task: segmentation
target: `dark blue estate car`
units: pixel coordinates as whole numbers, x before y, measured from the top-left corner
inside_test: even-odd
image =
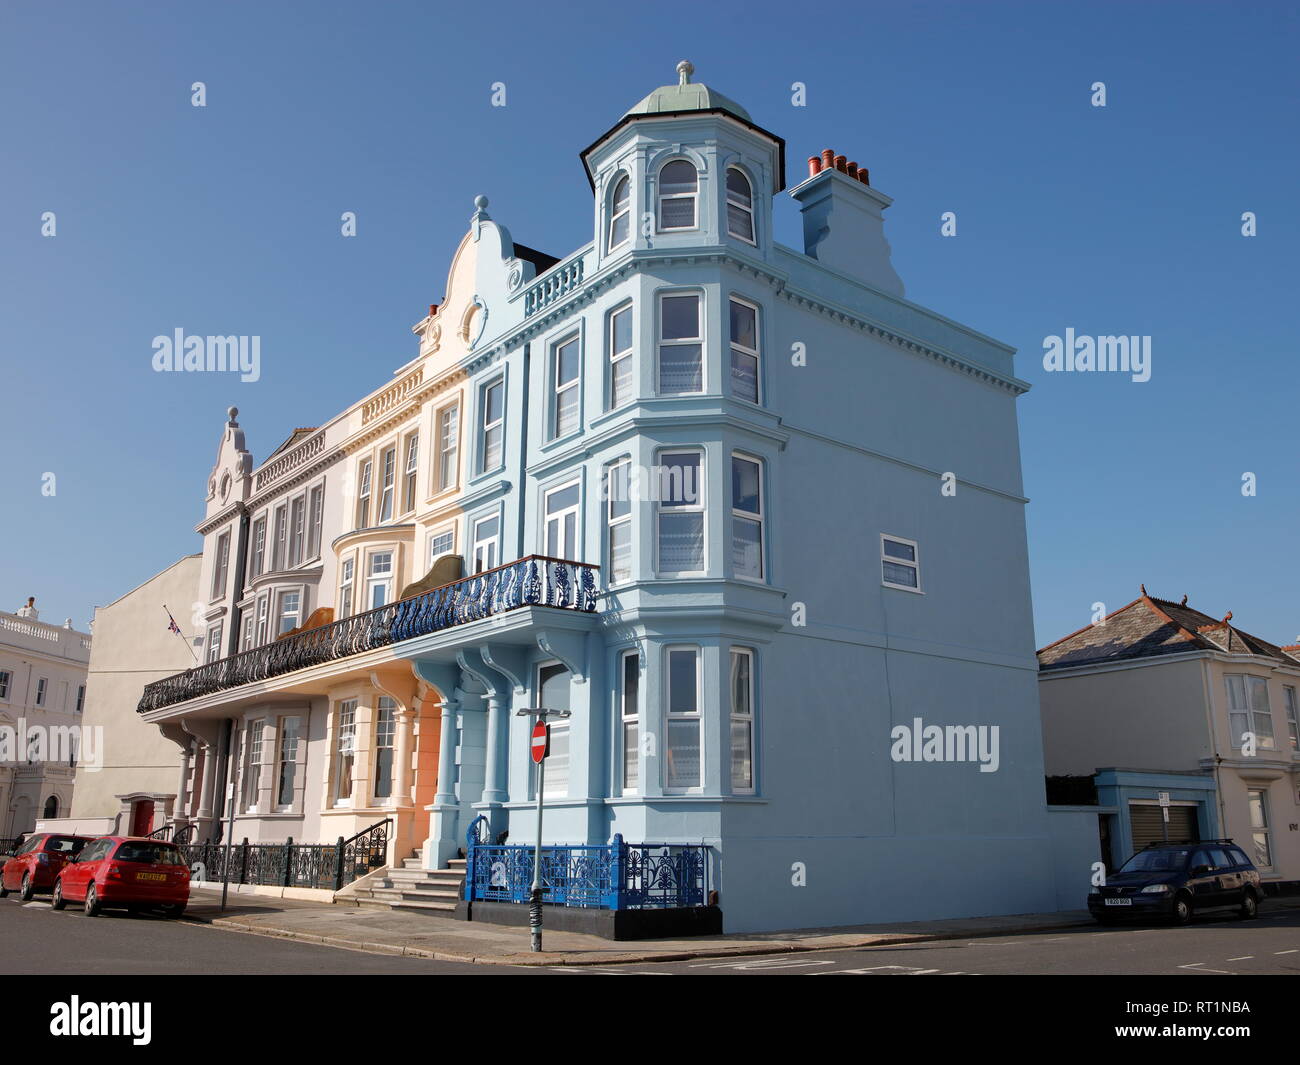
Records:
[[[1153,843],[1137,853],[1117,871],[1107,877],[1105,886],[1093,888],[1088,897],[1089,912],[1101,923],[1110,923],[1118,919],[1158,916],[1172,917],[1179,925],[1188,923],[1196,911],[1235,907],[1243,918],[1254,918],[1261,896],[1259,873],[1245,853],[1229,839],[1185,843]]]

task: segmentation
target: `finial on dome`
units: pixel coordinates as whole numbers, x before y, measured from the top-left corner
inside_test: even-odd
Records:
[[[234,422],[239,412],[237,406],[232,406],[228,408],[228,416],[230,423]]]
[[[485,195],[480,194],[474,198],[474,204],[477,210],[484,211],[488,207],[489,201]]]
[[[679,76],[679,85],[685,85],[690,83],[690,78],[695,69],[692,63],[688,60],[682,60],[677,64],[676,69]]]

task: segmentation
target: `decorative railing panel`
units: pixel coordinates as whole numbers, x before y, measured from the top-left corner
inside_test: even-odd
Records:
[[[233,884],[317,888],[335,891],[385,864],[392,823],[391,818],[377,823],[348,839],[340,837],[336,844],[295,844],[291,838],[283,843],[251,843],[246,839],[227,848],[223,843],[178,843],[179,849],[195,877],[212,883],[227,880],[226,864],[229,859],[229,882]]]
[[[524,607],[541,606],[591,613],[596,609],[596,566],[541,556],[531,556],[438,588],[231,656],[146,685],[137,712],[147,712],[216,692],[332,661]]]
[[[617,834],[611,843],[602,845],[552,845],[541,848],[543,902],[574,907],[617,909],[674,908],[704,905],[708,894],[708,849],[705,845],[627,844]],[[468,836],[465,899],[469,900],[525,903],[530,900],[535,848],[526,844],[481,844]]]

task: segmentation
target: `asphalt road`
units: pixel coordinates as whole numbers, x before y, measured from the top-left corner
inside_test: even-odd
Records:
[[[13,975],[194,974],[345,975],[459,974],[672,975],[914,975],[1095,974],[1101,975],[1300,974],[1300,910],[1264,910],[1254,922],[1232,917],[1200,917],[1189,927],[1091,927],[1049,933],[943,941],[907,946],[618,966],[529,968],[453,963],[371,954],[223,930],[150,916],[111,915],[92,919],[73,909],[55,914],[42,899],[24,905],[14,896],[0,902],[0,974]]]

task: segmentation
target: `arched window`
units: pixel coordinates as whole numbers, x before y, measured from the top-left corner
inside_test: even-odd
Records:
[[[611,211],[607,249],[612,251],[627,241],[630,233],[630,180],[625,174],[617,181],[611,202]]]
[[[44,805],[43,814],[44,819],[58,818],[59,804],[57,797],[52,795],[48,797]]]
[[[726,183],[727,213],[728,234],[752,244],[755,244],[752,188],[749,180],[739,169],[732,167],[727,170]]]
[[[697,206],[698,175],[695,167],[688,160],[678,159],[665,164],[659,173],[658,202],[659,230],[692,229],[697,225]]]

